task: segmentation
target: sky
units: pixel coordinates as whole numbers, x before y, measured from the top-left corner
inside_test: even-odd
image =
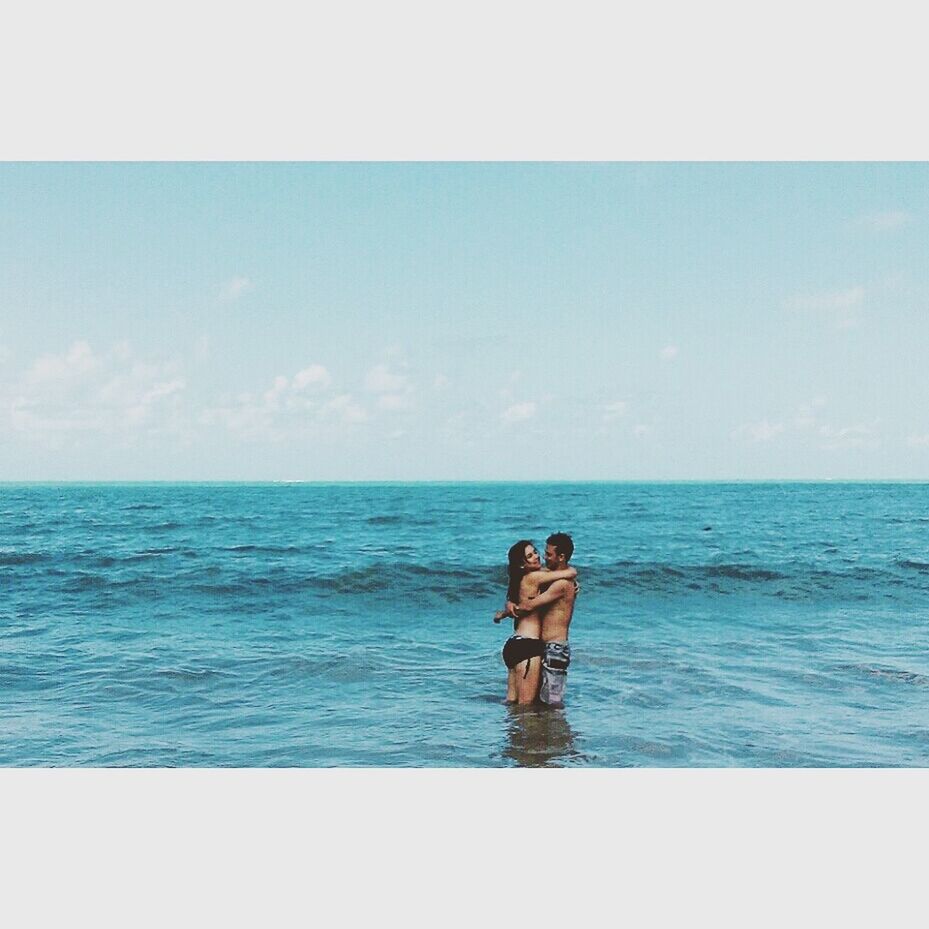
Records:
[[[588,480],[929,479],[929,165],[911,163],[271,163],[0,163],[0,480]]]

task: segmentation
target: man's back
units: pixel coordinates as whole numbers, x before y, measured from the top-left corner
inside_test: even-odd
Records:
[[[541,636],[544,641],[567,641],[577,592],[574,583],[567,581],[557,581],[549,588],[553,592],[557,592],[561,595],[546,608],[543,614]]]

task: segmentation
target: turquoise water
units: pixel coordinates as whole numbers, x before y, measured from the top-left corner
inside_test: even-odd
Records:
[[[0,764],[8,766],[925,766],[929,748],[929,484],[770,484],[99,485],[0,485]],[[518,538],[543,539],[557,529],[573,533],[582,588],[572,628],[572,662],[564,711],[520,710],[504,706],[505,671],[498,655],[508,630],[490,621],[503,598],[505,550]]]

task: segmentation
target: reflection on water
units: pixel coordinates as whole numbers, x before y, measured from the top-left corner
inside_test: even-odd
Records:
[[[502,756],[512,760],[520,767],[542,767],[557,766],[583,757],[574,744],[575,736],[563,709],[552,709],[539,705],[507,705],[506,732],[506,743],[502,751]]]

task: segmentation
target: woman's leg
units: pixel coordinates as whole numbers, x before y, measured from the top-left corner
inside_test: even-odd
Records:
[[[526,670],[526,661],[522,662],[514,669],[517,675],[516,684],[517,695],[516,699],[519,704],[529,704],[535,701],[539,693],[541,670],[541,657],[534,657],[528,660],[528,674]]]
[[[510,703],[516,702],[518,697],[517,685],[518,677],[518,673],[515,668],[510,670],[509,668],[507,682],[507,694],[506,701]]]

